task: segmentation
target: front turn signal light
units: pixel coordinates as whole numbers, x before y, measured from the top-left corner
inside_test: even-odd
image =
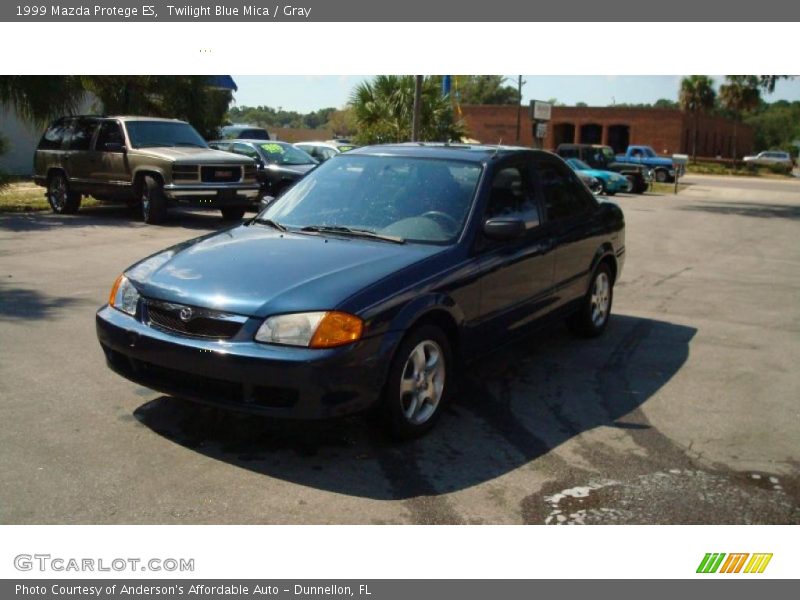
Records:
[[[309,345],[312,348],[329,348],[348,344],[356,341],[360,339],[363,333],[363,322],[360,318],[350,314],[341,312],[332,311],[326,313],[319,323]]]

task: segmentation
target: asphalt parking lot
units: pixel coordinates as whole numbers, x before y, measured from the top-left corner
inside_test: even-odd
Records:
[[[94,333],[94,311],[103,303],[116,276],[130,263],[173,243],[223,227],[217,213],[181,212],[164,227],[142,225],[121,207],[92,208],[70,217],[42,214],[0,215],[0,523],[800,523],[800,304],[800,181],[692,176],[681,195],[617,196],[627,218],[627,263],[615,295],[614,317],[604,337],[586,342],[557,325],[472,365],[455,403],[430,436],[402,444],[391,442],[361,417],[327,424],[288,425],[193,405],[129,383],[107,370]]]

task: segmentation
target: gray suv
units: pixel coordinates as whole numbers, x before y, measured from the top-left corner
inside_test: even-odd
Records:
[[[60,118],[46,130],[35,153],[34,162],[34,181],[47,189],[46,196],[54,212],[62,214],[74,213],[79,209],[82,195],[90,195],[101,201],[122,201],[139,208],[146,223],[160,223],[165,219],[168,206],[182,203],[221,210],[223,218],[233,220],[241,218],[250,202],[256,199],[259,193],[255,163],[249,158],[211,149],[192,126],[183,121],[148,117],[119,116],[115,117],[78,116]]]

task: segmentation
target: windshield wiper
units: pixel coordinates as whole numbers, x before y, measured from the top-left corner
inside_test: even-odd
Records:
[[[278,222],[268,218],[259,218],[257,217],[253,219],[253,222],[270,226],[282,232],[286,232],[288,230],[285,226]]]
[[[178,142],[173,145],[178,146],[182,146],[193,147],[204,148],[206,147],[200,144],[189,142]]]
[[[343,226],[323,225],[311,225],[302,227],[299,231],[306,232],[327,233],[331,233],[361,237],[401,244],[405,243],[405,239],[401,237],[385,235],[377,233],[371,230],[347,227]]]

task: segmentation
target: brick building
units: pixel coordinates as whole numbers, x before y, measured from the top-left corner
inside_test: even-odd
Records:
[[[544,142],[544,149],[554,149],[559,143],[592,143],[609,145],[618,153],[624,152],[629,144],[651,145],[656,152],[665,155],[679,153],[692,154],[693,120],[690,114],[673,109],[607,107],[566,107],[554,106]],[[517,105],[463,105],[461,109],[470,137],[486,143],[533,145],[532,126],[527,107],[523,107],[519,142],[516,138]],[[733,158],[734,121],[721,117],[702,115],[698,118],[697,155],[703,157],[716,157]],[[752,127],[739,123],[737,127],[736,154],[740,157],[753,151],[754,135]]]

